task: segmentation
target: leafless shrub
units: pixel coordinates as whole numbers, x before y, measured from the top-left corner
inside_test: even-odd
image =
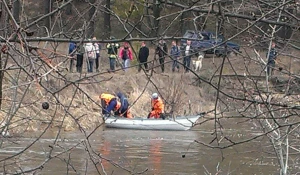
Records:
[[[76,146],[83,145],[88,161],[92,163],[96,172],[108,174],[102,163],[104,159],[114,166],[124,170],[130,174],[142,174],[146,171],[137,173],[104,158],[91,146],[89,138],[102,124],[100,112],[99,96],[102,92],[115,93],[121,90],[129,98],[131,111],[137,117],[145,117],[151,109],[150,97],[153,92],[159,93],[166,103],[166,112],[175,115],[193,115],[205,111],[214,111],[200,123],[212,128],[211,141],[195,140],[198,144],[221,150],[243,144],[251,144],[251,141],[267,136],[270,141],[268,146],[273,148],[271,153],[277,157],[281,175],[291,174],[297,162],[292,160],[299,160],[299,97],[297,87],[299,87],[299,43],[296,39],[299,35],[299,5],[294,1],[289,0],[277,1],[232,1],[228,4],[218,1],[136,1],[98,1],[94,0],[80,1],[71,0],[65,1],[12,1],[2,0],[0,4],[0,38],[1,42],[0,63],[0,130],[2,135],[6,136],[7,131],[13,136],[18,135],[21,141],[29,131],[34,131],[37,136],[24,150],[2,158],[1,171],[5,174],[23,174],[38,173],[45,167],[50,166],[49,161],[63,160],[69,172],[69,166],[77,173],[81,173],[72,164],[71,154]],[[119,67],[113,74],[106,71],[109,61],[105,46],[109,42],[130,42],[137,54],[139,41],[146,41],[150,49],[149,63],[154,60],[153,50],[157,45],[157,41],[163,38],[169,44],[171,40],[180,40],[186,29],[213,31],[224,34],[227,40],[222,42],[234,41],[240,44],[242,52],[234,56],[218,58],[213,56],[203,59],[203,67],[198,75],[192,72],[187,74],[169,73],[160,74],[159,67],[153,72],[137,74],[135,67],[138,63],[136,54],[130,70],[125,73]],[[71,59],[68,52],[68,42],[72,41],[82,45],[95,35],[100,38],[97,42],[102,42],[101,62],[101,72],[86,73],[85,59],[83,73],[72,73],[68,71]],[[59,130],[48,149],[43,150],[44,159],[37,163],[37,167],[21,165],[24,158],[32,159],[26,156],[26,151],[35,147],[42,136],[50,128]],[[266,77],[264,70],[266,63],[266,49],[274,39],[280,46],[275,71],[275,77]],[[241,119],[247,128],[255,125],[255,129],[259,130],[261,134],[244,138],[237,138],[228,133],[233,125],[227,125],[226,120],[238,125]],[[82,132],[84,138],[70,148],[59,144],[62,130],[68,131],[77,129]],[[13,147],[19,143],[0,137],[0,148],[7,144]],[[49,109],[42,109],[43,102],[49,103]],[[215,171],[204,168],[207,175]],[[166,68],[172,62],[166,57]],[[220,43],[211,49],[222,47]],[[92,130],[90,135],[85,134],[87,130]],[[157,61],[153,66],[160,66]],[[56,155],[55,150],[62,151]],[[113,35],[115,40],[108,39]],[[98,19],[103,16],[103,21]],[[41,8],[45,8],[42,13]]]
[[[185,109],[188,99],[185,91],[185,85],[184,76],[181,75],[180,78],[176,77],[175,75],[171,75],[168,81],[163,83],[169,84],[167,88],[163,90],[165,105],[165,112],[170,115],[172,116],[176,116],[180,114],[183,114],[183,111],[186,110],[190,112],[189,109]]]

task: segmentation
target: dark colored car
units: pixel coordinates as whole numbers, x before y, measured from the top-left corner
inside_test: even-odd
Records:
[[[191,42],[192,47],[196,49],[196,52],[203,52],[206,54],[215,54],[218,56],[224,55],[226,51],[225,46],[227,46],[227,54],[233,51],[234,50],[238,52],[240,51],[240,47],[238,44],[228,41],[224,43],[225,39],[223,35],[218,35],[218,37],[216,37],[215,33],[211,32],[203,31],[199,31],[187,30],[183,37],[183,39],[181,39],[181,44],[183,48],[186,44],[186,40],[188,39],[192,41]]]

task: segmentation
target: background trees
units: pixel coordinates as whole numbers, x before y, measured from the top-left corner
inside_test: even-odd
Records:
[[[205,63],[209,68],[199,74],[194,73],[190,76],[177,78],[180,82],[189,81],[177,86],[174,81],[170,81],[171,86],[180,91],[190,88],[194,90],[190,93],[178,93],[178,99],[192,99],[195,94],[195,89],[202,92],[201,97],[208,103],[213,103],[206,109],[214,112],[206,116],[201,123],[208,123],[212,120],[213,132],[209,143],[199,140],[195,142],[210,147],[223,149],[245,143],[263,137],[268,137],[273,148],[273,153],[278,159],[281,174],[288,174],[289,168],[293,166],[289,155],[295,160],[299,157],[298,139],[299,135],[299,65],[298,51],[299,47],[299,4],[294,0],[271,1],[240,1],[236,0],[230,1],[201,0],[197,1],[139,0],[126,1],[100,0],[79,0],[11,1],[5,0],[0,2],[1,63],[0,86],[2,130],[3,135],[7,135],[7,130],[22,135],[25,131],[38,129],[43,133],[53,126],[66,129],[77,128],[83,132],[87,129],[97,129],[101,124],[93,125],[99,118],[98,110],[100,107],[94,97],[101,90],[113,87],[117,81],[108,77],[103,73],[95,75],[74,75],[69,73],[66,68],[70,57],[67,56],[67,42],[72,41],[79,42],[85,42],[94,35],[103,43],[111,42],[108,37],[114,35],[119,42],[145,40],[154,46],[159,38],[164,37],[167,42],[172,39],[179,39],[187,29],[208,30],[224,34],[227,39],[237,41],[242,47],[242,52],[235,56],[226,55],[221,58],[211,58]],[[280,58],[278,62],[277,74],[274,78],[269,77],[265,78],[265,55],[271,41],[276,41],[279,46]],[[227,132],[230,127],[225,122],[229,120],[234,123],[243,122],[260,131],[260,135],[236,139],[231,137]],[[25,149],[18,153],[0,160],[2,162],[9,161],[14,164],[14,158],[23,153],[38,141],[38,137]],[[174,99],[162,90],[154,87],[150,90],[145,87],[142,95],[154,90],[161,91],[166,100],[171,99],[169,105],[174,103]],[[144,77],[149,83],[154,82],[163,85],[163,76]],[[50,102],[51,112],[42,110],[40,106],[43,101]],[[48,165],[49,157],[39,164],[40,167]],[[86,149],[95,149],[88,146],[89,138],[86,134]],[[26,172],[34,172],[39,169],[30,167]],[[1,145],[10,141],[1,138]],[[194,110],[197,106],[197,99],[195,99]],[[53,147],[47,152],[51,155]],[[177,113],[184,113],[179,108]],[[86,114],[93,116],[87,119]],[[3,171],[11,171],[4,167]],[[100,88],[98,83],[104,83]],[[128,94],[132,91],[129,87]],[[61,137],[59,132],[56,137]],[[21,172],[14,169],[15,173]],[[58,142],[56,138],[54,143]]]

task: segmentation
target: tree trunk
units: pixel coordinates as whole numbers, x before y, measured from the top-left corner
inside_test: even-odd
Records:
[[[45,14],[47,14],[51,12],[52,11],[53,1],[54,0],[44,0],[45,8]],[[45,19],[45,25],[49,30],[51,27],[51,15],[46,18]]]
[[[153,0],[153,11],[154,21],[153,25],[154,23],[153,29],[152,36],[159,36],[159,21],[161,20],[156,19],[160,17],[160,2],[157,0]]]
[[[186,30],[191,29],[192,29],[194,25],[191,26],[191,24],[193,23],[189,22],[188,18],[190,17],[191,13],[192,12],[185,11],[187,12],[183,12],[180,17],[180,27],[181,35],[184,35],[186,31]],[[181,0],[180,2],[188,6],[189,6],[189,2],[191,1]],[[186,9],[182,9],[180,10],[184,10]]]
[[[220,16],[217,16],[217,28],[218,26],[217,31],[218,32],[216,33],[221,34],[225,37],[225,29],[224,24],[225,26],[224,22],[225,18],[224,20],[224,11],[222,9],[222,3],[218,3],[218,8]]]
[[[18,24],[20,20],[20,0],[15,0],[13,4],[13,16],[15,19]]]
[[[65,8],[65,14],[68,15],[72,15],[72,3],[69,3]]]
[[[150,7],[151,7],[148,1],[150,0],[145,0],[144,7],[144,12],[146,20],[148,26],[150,26],[150,28],[154,28],[153,27],[151,20],[151,17],[149,11]]]
[[[0,109],[2,109],[2,103],[3,95],[2,90],[3,78],[4,72],[3,74],[2,63],[2,59],[3,61],[2,56],[3,56],[1,49],[0,51]],[[6,25],[6,14],[7,14],[1,1],[0,4],[0,9],[1,13],[0,18],[0,29],[5,29]],[[0,35],[4,37],[8,36],[7,35],[7,31],[6,33],[7,30],[0,30]],[[1,48],[2,50],[3,45],[2,43],[0,46],[0,50]]]
[[[183,12],[180,17],[180,27],[181,35],[184,35],[186,30],[186,26],[187,28],[185,20],[186,16],[186,12]]]
[[[4,70],[2,68],[2,59],[3,61],[2,57],[2,53],[0,50],[0,111],[2,108],[2,97],[3,99],[2,88],[3,81],[4,75],[3,77],[4,73]]]
[[[94,27],[95,22],[94,19],[95,19],[94,17],[96,10],[95,5],[94,7],[95,3],[95,0],[89,0],[89,1],[91,5],[91,7],[89,11],[89,20],[88,18],[89,23],[87,36],[90,38],[92,38],[94,35],[95,28]]]
[[[110,15],[110,0],[106,0],[105,8],[106,7],[104,14],[104,29],[103,34],[104,38],[109,38],[111,34],[111,30]]]

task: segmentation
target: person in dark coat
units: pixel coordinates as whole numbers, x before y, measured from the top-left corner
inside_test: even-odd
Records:
[[[70,64],[69,71],[72,72],[73,70],[73,66],[74,62],[73,64],[75,57],[76,43],[72,42],[70,42],[69,45],[69,53],[68,51],[70,58],[71,56],[70,60]]]
[[[268,76],[272,76],[273,74],[273,70],[275,66],[276,60],[278,53],[275,47],[276,47],[276,46],[275,42],[272,42],[271,48],[269,52],[268,51],[266,55],[268,59],[267,62],[267,74]]]
[[[120,108],[116,111],[115,110],[115,115],[120,116],[124,116],[126,118],[133,118],[133,117],[129,109],[129,104],[128,100],[123,93],[119,92],[117,93],[117,97],[118,97],[121,104]]]
[[[172,60],[173,60],[172,71],[173,73],[175,70],[176,67],[179,73],[179,65],[178,60],[180,56],[180,50],[176,42],[177,41],[172,41],[172,45],[170,53]]]
[[[85,50],[82,42],[78,47],[77,59],[76,64],[76,70],[78,73],[82,73],[82,69],[84,56]]]
[[[167,45],[165,41],[161,40],[160,40],[158,45],[156,49],[156,53],[159,57],[159,62],[161,66],[162,72],[164,72],[164,66],[165,56],[167,55],[168,51]]]
[[[145,42],[144,41],[141,43],[141,47],[139,51],[138,60],[140,63],[138,68],[138,72],[140,72],[142,68],[142,65],[144,65],[144,67],[148,73],[148,66],[147,62],[149,54],[149,50],[148,47],[147,47]]]

